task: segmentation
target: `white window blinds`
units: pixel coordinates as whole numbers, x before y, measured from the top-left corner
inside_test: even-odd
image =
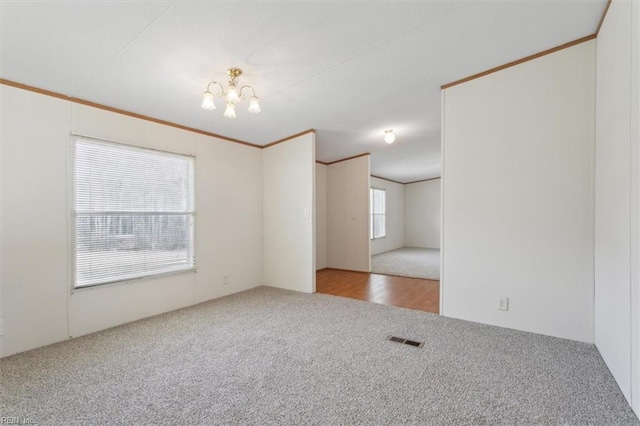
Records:
[[[194,158],[186,156],[85,139],[77,139],[75,145],[75,169],[74,228],[75,234],[74,287],[88,286],[195,268],[194,243]]]
[[[382,189],[370,188],[370,210],[371,214],[370,227],[370,239],[382,238],[386,236],[386,191]]]

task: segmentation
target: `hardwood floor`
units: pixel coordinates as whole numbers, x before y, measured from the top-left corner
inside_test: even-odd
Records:
[[[316,272],[316,292],[321,293],[352,298],[382,304],[420,310],[439,314],[439,281],[357,272],[328,269],[324,269]]]

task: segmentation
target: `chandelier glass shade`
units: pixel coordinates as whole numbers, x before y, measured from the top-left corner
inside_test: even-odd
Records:
[[[247,85],[241,86],[238,90],[238,83],[239,77],[242,73],[242,70],[238,68],[229,68],[226,73],[230,78],[226,92],[223,85],[218,82],[214,81],[207,84],[206,91],[204,92],[201,107],[206,110],[215,110],[216,106],[214,100],[216,96],[225,99],[226,108],[223,116],[229,118],[237,118],[235,105],[249,97],[249,104],[248,111],[251,113],[257,113],[261,112],[259,101],[252,86]],[[211,91],[212,86],[219,86],[219,91],[215,93]],[[246,93],[250,93],[251,97]]]

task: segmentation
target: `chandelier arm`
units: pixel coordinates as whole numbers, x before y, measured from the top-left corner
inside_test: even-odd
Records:
[[[208,83],[206,91],[210,91],[210,86],[213,85],[218,85],[220,89],[220,92],[216,94],[218,97],[222,97],[226,95],[225,91],[224,93],[224,88],[219,82],[215,81]]]
[[[246,85],[242,86],[239,92],[239,94],[240,98],[244,100],[245,98],[246,100],[247,96],[242,94],[244,90],[245,89],[249,89],[252,91],[252,95],[255,97],[256,96],[255,91],[253,87],[249,85]]]

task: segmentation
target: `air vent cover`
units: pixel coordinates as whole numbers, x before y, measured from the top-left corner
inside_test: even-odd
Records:
[[[424,343],[425,342],[420,342],[403,338],[394,336],[388,336],[387,340],[412,346],[419,348],[423,347]]]

